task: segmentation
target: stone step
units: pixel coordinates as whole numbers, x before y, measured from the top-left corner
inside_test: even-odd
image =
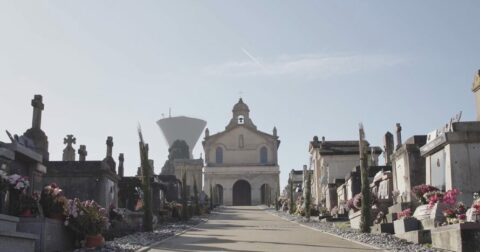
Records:
[[[1,214],[0,215],[0,232],[15,232],[17,228],[17,223],[19,222],[19,218],[12,216]]]
[[[35,252],[35,246],[38,236],[31,234],[17,232],[5,231],[0,231],[0,250],[3,252],[16,252],[20,251],[25,252]]]

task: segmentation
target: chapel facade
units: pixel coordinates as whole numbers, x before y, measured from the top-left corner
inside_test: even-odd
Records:
[[[233,107],[231,120],[224,131],[211,135],[207,127],[205,131],[205,137],[202,143],[205,155],[205,166],[203,170],[204,181],[203,190],[219,204],[236,206],[265,204],[272,201],[279,192],[279,179],[278,150],[280,143],[276,128],[269,134],[258,130],[249,116],[249,108],[241,98]]]

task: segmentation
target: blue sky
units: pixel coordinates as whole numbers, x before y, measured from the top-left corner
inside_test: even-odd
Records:
[[[475,120],[474,97],[470,90],[474,74],[480,67],[480,1],[471,1],[278,1],[75,1],[0,1],[0,112],[3,118],[0,127],[21,135],[32,124],[30,101],[34,94],[43,94],[45,105],[42,127],[49,136],[51,159],[61,160],[64,135],[75,134],[78,144],[86,144],[90,161],[105,157],[105,141],[107,136],[114,136],[114,155],[125,153],[127,175],[134,175],[139,164],[137,124],[141,123],[158,173],[167,156],[167,145],[155,123],[171,106],[173,115],[186,115],[206,120],[211,133],[223,130],[231,116],[231,110],[241,94],[251,110],[251,117],[260,130],[270,132],[275,125],[282,142],[279,152],[282,185],[286,182],[288,172],[308,163],[308,144],[315,134],[328,140],[342,140],[357,139],[358,123],[363,121],[369,142],[383,147],[382,137],[386,131],[394,131],[397,121],[403,124],[404,139],[415,134],[425,134],[440,127],[459,111],[463,111],[463,120]],[[198,144],[193,154],[198,157],[203,150]],[[0,140],[7,141],[6,134],[0,134]]]

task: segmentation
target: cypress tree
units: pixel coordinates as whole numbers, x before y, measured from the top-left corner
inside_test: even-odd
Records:
[[[310,220],[311,208],[311,197],[312,199],[311,190],[311,174],[309,170],[305,171],[307,172],[305,189],[305,218],[306,216],[307,220]]]
[[[295,213],[295,209],[294,194],[293,182],[290,178],[288,182],[289,184],[289,200],[290,198],[289,212],[290,214],[294,214]]]
[[[184,220],[188,220],[188,201],[187,196],[188,198],[188,191],[187,193],[188,188],[187,183],[187,177],[186,172],[187,171],[183,170],[182,175],[182,219]]]
[[[194,200],[195,207],[194,209],[195,215],[200,215],[200,209],[199,198],[197,184],[195,176],[193,176],[193,182]]]
[[[361,232],[366,233],[370,233],[371,229],[370,230],[371,216],[371,204],[370,189],[368,175],[368,169],[367,148],[365,138],[365,134],[364,129],[362,124],[360,124],[359,134],[360,136],[359,146],[361,170],[361,192],[362,196],[361,217],[361,225],[360,223]]]
[[[210,182],[210,196],[209,201],[210,205],[210,209],[213,210],[213,205],[214,207],[213,202],[213,195],[214,197],[213,192],[212,184]]]
[[[151,171],[152,171],[148,157],[148,144],[144,143],[143,137],[140,126],[138,128],[138,132],[140,140],[139,145],[140,149],[140,153],[142,173],[142,187],[144,194],[144,206],[143,227],[144,231],[149,232],[153,231],[153,217],[152,204],[151,199],[152,201],[151,184]]]

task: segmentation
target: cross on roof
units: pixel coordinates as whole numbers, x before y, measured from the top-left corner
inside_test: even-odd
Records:
[[[67,148],[69,145],[71,148],[72,144],[76,144],[76,138],[72,135],[67,135],[66,139],[65,137],[64,140],[64,144],[67,144]]]

